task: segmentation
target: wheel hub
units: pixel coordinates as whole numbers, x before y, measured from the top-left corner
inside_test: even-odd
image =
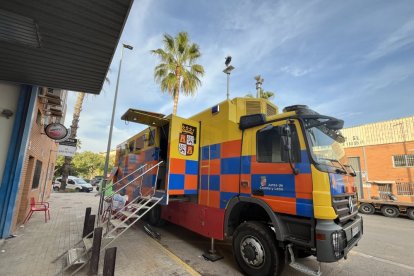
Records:
[[[264,262],[265,256],[264,250],[262,244],[258,240],[253,237],[250,236],[245,238],[242,242],[240,247],[243,259],[247,264],[256,268],[262,266]]]

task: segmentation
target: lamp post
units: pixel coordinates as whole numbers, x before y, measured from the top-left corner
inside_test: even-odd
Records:
[[[230,77],[231,71],[235,69],[236,68],[231,65],[230,64],[232,58],[231,56],[227,56],[225,59],[225,63],[226,67],[223,71],[226,75],[227,73],[227,100],[229,100],[229,87]]]
[[[112,134],[113,130],[114,118],[116,107],[118,91],[120,75],[121,71],[123,56],[124,50],[125,48],[131,50],[133,50],[133,46],[125,44],[121,44],[123,45],[121,52],[121,58],[119,62],[119,68],[117,78],[116,86],[113,105],[111,118],[109,135],[108,139],[106,155],[104,169],[104,176],[101,189],[101,193],[99,207],[98,214],[101,215],[104,195],[105,193],[103,192],[106,186],[107,179],[106,179],[108,171],[109,161],[110,152],[111,146]]]

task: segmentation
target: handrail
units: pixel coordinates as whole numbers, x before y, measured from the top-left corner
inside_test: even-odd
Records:
[[[131,175],[147,166],[148,164],[146,163],[142,165],[138,168],[129,174],[117,181],[118,182],[112,183],[113,184],[107,186],[98,193],[96,194],[99,195],[101,193],[103,193],[108,189],[112,187],[120,182]]]
[[[105,197],[104,201],[105,200],[107,200],[111,198],[120,191],[124,188],[126,187],[136,180],[143,176],[148,172],[155,168],[155,167],[159,167],[160,165],[163,161],[161,161],[159,162],[150,168],[145,171],[135,178],[117,190],[113,192],[110,196]],[[141,184],[140,186],[142,186]]]

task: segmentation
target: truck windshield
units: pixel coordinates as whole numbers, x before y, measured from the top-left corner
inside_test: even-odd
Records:
[[[311,118],[313,119],[305,119],[305,127],[311,153],[314,160],[319,165],[318,167],[325,171],[347,174],[347,171],[342,164],[345,162],[345,152],[342,146],[343,138],[338,129],[329,127],[329,120]]]

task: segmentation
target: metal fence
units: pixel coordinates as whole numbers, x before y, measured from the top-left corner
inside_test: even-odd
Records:
[[[397,190],[397,194],[399,195],[414,196],[414,183],[396,183]]]

